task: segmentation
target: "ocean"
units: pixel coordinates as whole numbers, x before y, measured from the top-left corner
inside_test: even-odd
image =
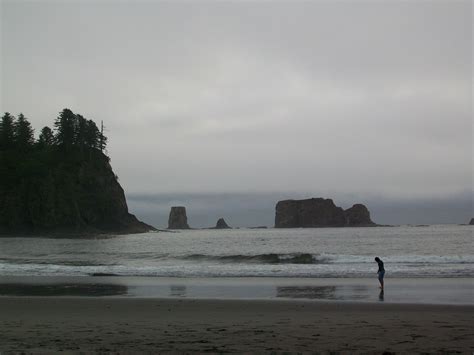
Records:
[[[373,257],[379,256],[385,263],[386,277],[405,278],[469,278],[474,276],[474,266],[473,227],[462,225],[433,225],[429,226],[412,226],[353,228],[271,229],[192,230],[98,237],[68,238],[28,237],[0,237],[0,276],[134,276],[188,278],[198,277],[213,278],[259,277],[266,278],[373,278],[378,268]]]

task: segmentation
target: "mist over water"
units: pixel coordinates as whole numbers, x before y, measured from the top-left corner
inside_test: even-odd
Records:
[[[249,229],[227,230],[194,230],[119,236],[108,238],[70,239],[35,238],[0,238],[0,274],[4,276],[79,276],[102,275],[175,277],[313,277],[317,278],[336,277],[348,278],[359,277],[374,277],[377,267],[373,257],[378,256],[385,262],[386,277],[474,277],[474,251],[472,245],[472,226],[437,225],[417,227],[333,228],[309,229]]]

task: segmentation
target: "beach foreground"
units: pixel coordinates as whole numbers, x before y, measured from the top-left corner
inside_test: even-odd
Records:
[[[474,352],[473,306],[424,305],[338,302],[320,302],[293,300],[229,300],[72,297],[0,297],[0,352],[50,353],[60,351],[73,352],[112,352],[116,353],[141,352],[279,352],[287,351],[302,352],[352,352],[357,351],[373,353],[390,352],[457,352],[470,353]]]

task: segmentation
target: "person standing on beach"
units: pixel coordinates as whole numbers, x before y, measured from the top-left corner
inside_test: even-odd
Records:
[[[375,257],[375,261],[377,262],[378,266],[378,270],[377,275],[378,273],[378,279],[380,283],[380,287],[383,292],[384,288],[384,280],[383,280],[385,272],[384,265],[383,261],[378,257]]]

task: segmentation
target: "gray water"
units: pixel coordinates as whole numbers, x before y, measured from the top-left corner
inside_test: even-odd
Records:
[[[165,232],[115,236],[72,239],[62,238],[26,238],[12,237],[0,238],[0,276],[79,276],[102,275],[176,277],[299,277],[344,278],[374,277],[378,267],[373,258],[378,255],[385,263],[386,277],[473,277],[474,273],[473,227],[456,225],[415,226],[359,228],[279,229],[192,230],[169,233]]]

